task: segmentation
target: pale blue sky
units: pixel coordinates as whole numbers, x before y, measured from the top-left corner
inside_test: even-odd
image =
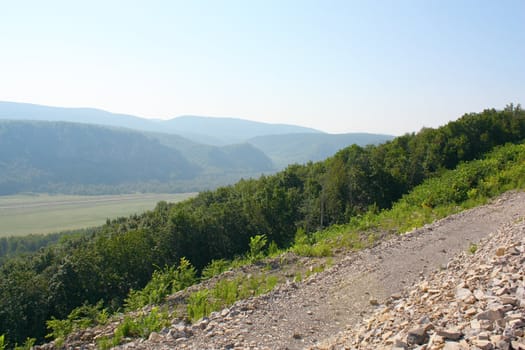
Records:
[[[58,106],[91,107],[146,117],[169,118],[184,114],[235,117],[275,123],[292,123],[337,133],[363,131],[397,134],[419,130],[423,126],[439,126],[468,112],[490,107],[503,108],[508,102],[525,103],[525,0],[353,1],[266,0],[212,1],[189,0],[183,1],[107,1],[0,0],[0,100],[26,102]]]

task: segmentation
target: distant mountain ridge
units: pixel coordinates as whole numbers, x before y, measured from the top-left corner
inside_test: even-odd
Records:
[[[248,144],[224,147],[207,146],[206,151],[212,156],[193,159],[187,154],[165,144],[155,137],[137,131],[94,125],[65,122],[33,121],[12,121],[0,120],[0,194],[11,194],[21,192],[103,193],[112,192],[132,192],[141,189],[166,192],[183,185],[185,190],[191,190],[198,182],[202,188],[209,188],[219,184],[225,184],[251,174],[259,174],[273,170],[273,163],[263,152]],[[182,143],[189,142],[175,135],[166,135]],[[206,179],[211,177],[215,182]]]
[[[221,139],[230,141],[228,143],[236,143],[243,142],[254,137],[268,135],[275,135],[301,133],[322,133],[321,131],[310,128],[285,124],[273,124],[257,122],[234,118],[214,117],[190,116],[180,116],[166,121],[173,129],[178,131],[182,135],[195,133],[195,126],[199,125],[199,133],[206,135],[220,135]]]
[[[303,164],[309,161],[318,161],[323,160],[334,154],[339,150],[353,144],[361,146],[372,144],[379,144],[393,139],[393,136],[389,135],[362,133],[332,134],[318,133],[294,134],[276,135],[258,136],[246,141],[261,150],[270,157],[278,168],[284,168],[289,164],[296,163]]]
[[[57,121],[103,125],[128,128],[143,131],[176,134],[199,143],[215,145],[224,145],[241,143],[250,138],[266,135],[277,134],[304,133],[321,133],[321,131],[299,126],[283,124],[272,124],[252,121],[235,118],[191,116],[182,116],[167,120],[141,118],[130,115],[113,113],[98,109],[90,108],[76,108],[54,107],[32,104],[0,101],[0,119],[22,120]]]
[[[180,191],[198,191],[232,183],[243,177],[255,177],[282,169],[291,164],[322,160],[334,154],[339,150],[353,144],[363,145],[380,143],[390,140],[394,136],[370,134],[329,134],[313,129],[294,125],[262,123],[239,119],[191,116],[183,116],[169,120],[145,119],[130,115],[110,113],[99,109],[50,107],[32,104],[0,101],[0,163],[0,194],[13,193],[23,191],[77,193],[115,193],[143,191],[167,192]]]

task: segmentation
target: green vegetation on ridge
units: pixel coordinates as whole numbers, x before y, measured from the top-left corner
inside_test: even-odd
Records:
[[[88,237],[84,237],[51,247],[25,259],[11,259],[0,266],[0,333],[5,333],[9,343],[20,342],[29,336],[42,340],[45,330],[45,321],[53,318],[64,319],[73,309],[86,303],[94,305],[102,299],[105,307],[113,311],[122,306],[131,289],[139,290],[146,286],[154,271],[161,266],[175,266],[185,256],[199,272],[213,260],[230,259],[248,252],[252,238],[263,234],[269,243],[282,248],[292,246],[299,228],[304,231],[302,244],[316,245],[323,234],[315,232],[335,224],[344,225],[358,220],[364,230],[374,229],[375,212],[387,213],[394,203],[427,179],[429,184],[441,177],[447,180],[448,169],[462,169],[460,163],[480,159],[496,146],[522,142],[525,137],[525,113],[519,108],[510,106],[503,111],[487,110],[478,114],[469,114],[438,129],[425,129],[416,134],[405,135],[383,145],[363,147],[350,146],[323,162],[292,166],[273,176],[264,176],[257,180],[243,180],[234,185],[203,193],[187,201],[175,204],[159,203],[155,209],[142,215],[112,220]],[[511,167],[523,151],[521,144],[515,156],[503,157],[501,169],[497,169],[498,162],[482,165],[494,167],[493,173],[497,180],[491,180],[490,173],[479,183],[494,183],[494,192],[520,184],[504,181],[522,170]],[[429,186],[437,191],[435,202],[425,203],[436,208],[449,200],[448,194],[441,197],[437,183]],[[457,183],[458,193],[466,189],[467,195],[477,182],[469,183],[470,174],[464,184]],[[462,201],[465,197],[453,191],[453,200]],[[364,244],[359,235],[354,234],[350,240]],[[513,152],[508,146],[500,148],[504,154]],[[325,247],[315,254],[325,254]],[[475,178],[484,174],[473,172]],[[430,198],[426,192],[421,198]],[[424,206],[415,202],[424,211]]]

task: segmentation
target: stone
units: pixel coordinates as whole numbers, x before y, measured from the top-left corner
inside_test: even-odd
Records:
[[[510,342],[509,342],[505,340],[500,340],[496,342],[493,343],[496,345],[496,349],[505,350],[510,350]]]
[[[479,301],[484,300],[485,298],[485,293],[479,289],[476,289],[473,294],[474,294],[474,297]]]
[[[406,343],[397,337],[394,340],[394,347],[406,349],[408,347],[407,343]]]
[[[478,311],[476,310],[477,309],[472,307],[464,311],[465,315],[470,316],[472,316],[478,313]]]
[[[514,297],[508,296],[501,296],[500,299],[503,305],[504,304],[517,305],[518,301],[518,299]]]
[[[428,341],[429,336],[428,338],[427,329],[424,327],[418,327],[420,328],[415,328],[408,331],[407,339],[407,343],[410,344],[414,344],[421,345]]]
[[[222,310],[220,314],[221,317],[225,317],[228,316],[229,312],[230,314],[230,309],[226,308]]]
[[[494,347],[492,343],[490,341],[486,340],[477,340],[477,339],[472,341],[472,344],[482,350],[492,350]]]
[[[472,292],[468,289],[464,288],[457,288],[456,291],[456,298],[461,301],[463,301],[472,296]]]
[[[484,320],[495,321],[503,318],[504,314],[499,310],[486,310],[476,315],[476,319],[479,320]]]
[[[444,344],[443,350],[461,350],[464,348],[458,342],[454,342],[446,341]]]
[[[496,250],[496,256],[501,256],[505,255],[506,249],[505,247],[498,247]]]
[[[159,343],[166,339],[160,334],[156,332],[153,332],[149,335],[148,340],[149,341],[150,341],[155,343]]]
[[[398,300],[402,298],[402,295],[399,293],[395,293],[391,295],[391,299],[396,300]]]
[[[480,340],[490,340],[490,334],[487,332],[482,332],[478,334],[477,338]]]
[[[459,340],[463,334],[459,330],[453,329],[446,329],[444,330],[438,330],[437,329],[436,334],[448,340]]]
[[[525,350],[525,342],[513,341],[511,342],[512,348],[512,349],[517,350]]]

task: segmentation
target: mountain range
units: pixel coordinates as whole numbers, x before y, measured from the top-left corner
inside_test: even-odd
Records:
[[[388,135],[366,134],[329,134],[313,129],[293,125],[260,123],[241,119],[188,116],[177,117],[169,120],[145,119],[130,115],[112,113],[97,109],[53,107],[13,102],[0,102],[0,194],[24,192],[106,193],[144,191],[197,191],[231,183],[243,177],[254,177],[279,170],[292,163],[304,163],[323,159],[351,144],[361,145],[382,143],[394,137]]]
[[[262,123],[235,118],[203,117],[199,116],[182,116],[167,120],[153,119],[147,119],[125,114],[117,114],[98,109],[88,108],[74,108],[54,107],[32,104],[0,101],[0,119],[51,121],[60,121],[120,127],[143,131],[176,134],[196,142],[213,145],[225,145],[243,142],[253,137],[266,135],[302,133],[322,133],[317,130],[294,125]]]

